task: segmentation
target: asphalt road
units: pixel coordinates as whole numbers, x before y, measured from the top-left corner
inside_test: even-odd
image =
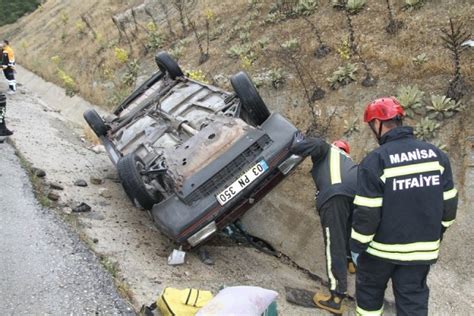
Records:
[[[35,200],[29,180],[11,146],[4,142],[0,147],[0,315],[40,315],[123,314],[134,314],[129,305],[117,294],[110,275],[104,271],[97,258],[64,223],[49,211],[42,209]]]

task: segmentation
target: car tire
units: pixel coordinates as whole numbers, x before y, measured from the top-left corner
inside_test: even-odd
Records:
[[[252,120],[255,125],[260,125],[270,116],[270,112],[249,77],[246,73],[241,71],[231,77],[231,83],[235,91],[241,102],[243,108],[245,112],[247,112],[249,116]]]
[[[120,158],[117,164],[117,168],[120,180],[125,191],[134,204],[138,203],[142,207],[148,210],[152,208],[154,204],[160,202],[163,198],[159,192],[151,192],[146,186],[144,177],[140,173],[145,166],[144,162],[135,153],[131,153]]]
[[[107,127],[102,119],[96,111],[92,109],[91,109],[84,112],[83,116],[85,120],[94,132],[98,137],[106,135],[107,131]]]
[[[164,52],[159,52],[155,57],[155,61],[160,70],[160,71],[168,73],[171,79],[175,79],[184,75],[181,69],[177,63],[168,53]]]

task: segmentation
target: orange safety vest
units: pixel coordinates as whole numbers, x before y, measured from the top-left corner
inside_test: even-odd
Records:
[[[8,45],[7,45],[3,47],[3,55],[6,55],[7,63],[6,65],[13,67],[15,64],[15,58],[13,49]]]

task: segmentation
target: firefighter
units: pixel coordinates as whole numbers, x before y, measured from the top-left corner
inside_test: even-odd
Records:
[[[375,135],[380,146],[365,157],[359,166],[357,192],[354,202],[355,206],[350,243],[353,259],[357,266],[356,289],[357,315],[382,315],[384,294],[387,283],[391,278],[396,305],[397,315],[427,315],[429,291],[426,281],[430,266],[437,261],[440,244],[444,232],[455,220],[458,197],[453,182],[451,167],[447,155],[435,146],[415,138],[411,127],[401,125],[405,113],[398,101],[392,97],[377,99],[366,106],[364,120]]]
[[[4,94],[0,92],[0,138],[1,136],[0,142],[3,142],[5,136],[10,136],[14,133],[6,127],[5,119],[6,107],[6,98]]]
[[[2,46],[2,61],[1,65],[4,74],[7,80],[9,87],[9,94],[14,94],[16,91],[15,68],[15,58],[13,49],[10,46],[8,40],[4,40]]]
[[[306,157],[310,154],[313,164],[311,173],[317,188],[316,199],[316,207],[319,213],[325,244],[326,265],[329,284],[330,296],[322,293],[316,293],[312,300],[319,307],[336,314],[343,314],[343,301],[347,294],[347,278],[348,260],[351,260],[349,245],[350,227],[357,176],[357,167],[349,156],[350,148],[346,141],[336,141],[332,146],[320,138],[304,137],[301,133],[297,133],[290,151],[294,154]]]

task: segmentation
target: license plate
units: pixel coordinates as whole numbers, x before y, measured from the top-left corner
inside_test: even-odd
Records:
[[[224,205],[228,202],[265,172],[269,168],[267,164],[264,160],[262,160],[256,164],[235,181],[229,186],[218,194],[217,193],[216,197],[220,205]]]

